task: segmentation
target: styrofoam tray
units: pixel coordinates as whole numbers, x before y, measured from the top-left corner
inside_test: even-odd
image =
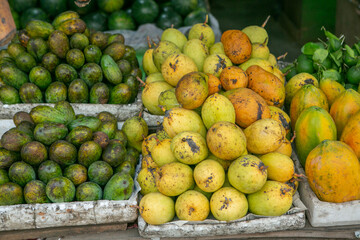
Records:
[[[160,225],[151,225],[146,223],[139,213],[138,220],[138,228],[139,234],[143,237],[149,238],[172,237],[202,237],[211,236],[232,235],[250,233],[256,233],[300,229],[305,227],[305,210],[306,208],[299,198],[299,194],[295,193],[293,200],[293,206],[286,214],[275,217],[270,217],[260,216],[252,214],[248,214],[243,218],[236,220],[227,222],[225,221],[219,221],[213,218],[202,221],[194,222],[176,220]]]
[[[137,203],[138,205],[138,195],[140,190],[140,186],[136,180],[141,165],[139,161],[136,169],[136,173],[134,179],[134,189],[132,195],[128,200],[114,201],[107,200],[89,201],[79,201],[59,203],[29,204],[24,204],[4,206],[0,206],[0,231],[19,230],[55,227],[76,226],[102,224],[117,223],[130,223],[135,221],[138,216]],[[4,120],[0,120],[0,137],[8,130],[15,126],[12,120],[8,119]],[[118,126],[120,129],[124,122],[118,122]]]
[[[341,203],[334,203],[326,202],[319,200],[315,194],[310,187],[309,183],[306,181],[301,181],[299,185],[299,190],[300,198],[307,208],[306,215],[310,223],[314,227],[321,227],[334,226],[353,225],[360,224],[360,200],[352,201]],[[302,167],[295,153],[294,153],[291,159],[294,159],[296,168],[298,173],[306,175]]]
[[[72,106],[76,114],[83,114],[89,116],[95,116],[102,111],[106,111],[112,113],[116,117],[118,121],[124,121],[129,118],[138,115],[142,108],[141,96],[141,92],[140,90],[134,103],[128,104],[103,104],[71,103]],[[24,103],[18,104],[2,104],[0,101],[0,119],[12,119],[15,113],[21,111],[27,112],[29,113],[32,108],[36,106],[41,105],[54,106],[54,104],[47,103],[25,104]]]

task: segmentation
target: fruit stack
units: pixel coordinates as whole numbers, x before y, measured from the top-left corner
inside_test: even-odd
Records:
[[[106,34],[102,32],[89,32],[84,21],[80,19],[78,12],[68,11],[58,15],[51,24],[40,20],[30,20],[24,30],[20,31],[7,48],[0,51],[0,101],[5,104],[26,103],[54,103],[67,100],[71,103],[118,104],[125,104],[134,102],[139,90],[139,84],[135,77],[142,77],[135,51],[132,47],[125,45],[125,38],[120,34]]]
[[[147,125],[141,117],[133,117],[125,121],[121,129],[118,128],[118,123],[115,117],[109,112],[101,112],[95,117],[79,115],[75,116],[74,110],[68,102],[60,101],[53,107],[41,105],[34,107],[29,113],[19,112],[14,115],[13,121],[16,127],[10,129],[1,136],[0,159],[0,205],[7,205],[27,203],[53,203],[77,201],[94,201],[103,199],[110,200],[127,200],[132,194],[134,186],[135,167],[137,166],[139,158],[143,136],[147,136]]]
[[[163,121],[156,133],[150,134],[143,142],[142,155],[142,166],[137,179],[141,187],[140,214],[147,223],[157,225],[172,221],[175,215],[181,220],[194,221],[203,221],[211,214],[218,220],[229,221],[239,219],[250,213],[265,216],[279,216],[287,212],[292,206],[293,195],[296,191],[298,176],[295,172],[294,163],[291,158],[292,150],[290,142],[290,117],[282,110],[285,100],[285,78],[277,67],[275,57],[271,55],[267,46],[268,38],[265,28],[258,26],[249,26],[242,30],[230,30],[223,33],[221,42],[215,43],[213,31],[206,23],[193,25],[187,37],[174,28],[165,30],[159,43],[152,49],[147,50],[143,59],[143,66],[147,76],[142,96],[143,104],[151,114],[164,114]]]
[[[56,16],[62,12],[69,10],[75,11],[79,13],[90,29],[98,31],[115,30],[119,29],[132,30],[137,29],[139,25],[147,23],[155,23],[159,28],[164,29],[173,25],[177,28],[183,26],[189,26],[204,21],[207,11],[206,1],[202,0],[123,0],[92,0],[86,5],[81,7],[77,6],[74,0],[10,0],[9,3],[11,7],[14,20],[18,29],[25,28],[26,24],[31,20],[52,21]]]

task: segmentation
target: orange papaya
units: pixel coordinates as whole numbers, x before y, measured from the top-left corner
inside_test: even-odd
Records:
[[[340,139],[342,132],[350,117],[360,110],[360,94],[354,90],[350,88],[342,92],[335,100],[331,106],[330,110],[330,114],[334,120],[337,128],[338,139]]]
[[[305,171],[309,184],[311,188],[319,199],[319,200],[328,202],[339,203],[360,199],[360,163],[353,150],[347,145],[341,141],[325,140],[313,149],[309,154],[306,160]]]
[[[290,117],[291,121],[292,129],[295,129],[295,125],[298,118],[302,111],[309,107],[314,106],[318,106],[326,110],[327,111],[329,111],[329,108],[326,96],[325,95],[322,91],[322,90],[310,84],[309,84],[302,86],[294,96],[291,102],[290,107]]]

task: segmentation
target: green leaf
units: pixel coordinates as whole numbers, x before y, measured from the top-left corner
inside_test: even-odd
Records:
[[[319,49],[315,50],[315,51],[313,55],[313,58],[312,58],[314,62],[320,63],[324,62],[324,61],[327,57],[329,53],[328,50],[324,49]]]
[[[338,67],[340,67],[341,63],[341,61],[339,61],[335,55],[333,54],[335,53],[330,53],[330,56]]]
[[[323,28],[324,30],[325,36],[329,39],[334,39],[340,41],[340,39],[335,35],[328,31],[327,32],[325,28]]]
[[[306,55],[313,55],[316,50],[319,49],[324,49],[324,46],[320,43],[309,42],[307,43],[301,48],[301,52]]]

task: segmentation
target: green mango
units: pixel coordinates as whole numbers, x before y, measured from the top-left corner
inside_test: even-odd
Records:
[[[14,151],[18,152],[21,150],[22,146],[31,141],[32,141],[32,137],[25,133],[26,132],[21,131],[16,128],[12,128],[7,131],[1,136],[1,146],[6,149],[10,151]]]
[[[81,69],[79,75],[81,79],[85,81],[85,82],[88,86],[90,88],[95,84],[101,82],[103,79],[103,75],[101,67],[98,64],[94,63],[86,63]]]
[[[12,104],[21,103],[21,102],[18,90],[13,87],[8,85],[5,85],[0,87],[0,101],[4,104]]]
[[[51,83],[45,92],[45,101],[48,103],[55,103],[61,101],[63,101],[67,99],[67,86],[62,82],[57,81],[52,83]]]
[[[57,81],[63,82],[67,85],[68,85],[74,80],[77,78],[77,73],[76,69],[71,66],[67,64],[61,64],[57,66],[55,70],[55,77]]]
[[[92,140],[92,134],[93,132],[89,127],[85,126],[78,126],[70,131],[70,132],[66,137],[66,141],[67,141],[73,144],[74,146],[79,147],[84,143],[88,141]]]
[[[106,185],[104,189],[104,192],[103,199],[110,200],[128,200],[132,194],[134,185],[134,181],[130,174],[116,173],[111,178]]]
[[[47,43],[44,39],[40,38],[31,38],[28,43],[27,46],[27,51],[34,57],[37,62],[40,62],[45,54],[49,51]]]
[[[66,124],[68,119],[67,118],[62,112],[55,109],[55,108],[48,106],[40,105],[31,109],[30,114],[31,117],[35,124],[38,124],[42,122],[52,122]]]
[[[12,182],[8,182],[1,185],[0,186],[0,205],[8,205],[21,204],[24,202],[23,191],[21,187],[17,184]]]
[[[41,64],[44,68],[46,68],[49,72],[54,73],[54,72],[56,68],[60,63],[60,61],[58,57],[53,53],[51,52],[49,52],[45,54],[42,59]]]
[[[20,87],[19,92],[19,94],[20,98],[23,103],[42,103],[43,101],[43,96],[41,91],[39,87],[33,83],[25,83]]]
[[[68,94],[69,102],[74,103],[88,103],[89,99],[89,92],[87,84],[81,79],[74,79],[70,84],[68,90]]]
[[[126,156],[126,148],[124,144],[116,142],[111,142],[113,143],[109,143],[105,148],[102,154],[102,157],[103,161],[104,161],[111,165],[109,166],[115,167],[119,166],[124,160]]]
[[[55,30],[49,37],[48,41],[49,47],[51,51],[52,52],[60,58],[64,59],[66,57],[66,53],[69,51],[70,47],[70,45],[69,40],[67,36],[64,32],[57,30]]]
[[[29,73],[32,68],[36,66],[36,62],[34,57],[29,53],[25,52],[24,52],[22,53],[21,53],[16,57],[15,62],[17,67],[24,72]]]
[[[78,49],[82,51],[89,45],[89,40],[85,34],[81,33],[75,33],[75,34],[71,36],[70,41],[70,47],[73,49]]]
[[[33,68],[32,68],[29,74],[29,79],[31,83],[33,83],[41,89],[39,90],[46,90],[51,83],[52,83],[52,79],[51,74],[47,69],[41,66],[37,66]]]
[[[28,75],[19,69],[15,66],[10,65],[6,65],[2,64],[1,66],[0,64],[0,77],[6,84],[11,86],[19,90],[22,85],[27,82],[28,82]]]
[[[61,112],[64,116],[66,120],[66,125],[70,123],[71,122],[76,119],[75,111],[74,110],[70,103],[66,101],[59,101],[54,105],[54,109],[55,109]]]
[[[124,83],[120,83],[111,89],[110,94],[109,104],[126,104],[130,102],[132,96],[132,92],[130,87],[126,84]]]
[[[78,49],[71,49],[67,52],[66,56],[66,60],[68,64],[76,69],[78,69],[82,67],[84,65],[85,61],[85,57],[82,51]]]
[[[93,85],[90,90],[89,102],[95,104],[107,104],[110,96],[110,92],[109,87],[104,83],[100,82]]]
[[[25,28],[26,31],[30,38],[35,38],[39,37],[42,38],[47,39],[54,30],[55,30],[53,26],[49,23],[45,21],[39,20],[32,20],[28,22]]]
[[[0,148],[0,169],[6,169],[10,167],[14,162],[19,161],[21,160],[20,153],[12,151],[10,151],[4,148]]]
[[[48,122],[43,122],[38,124],[37,124],[34,130],[34,136],[35,140],[40,142],[46,145],[50,145],[56,141],[59,140],[63,139],[67,136],[68,132],[67,128],[64,124],[60,123]]]
[[[86,126],[90,128],[93,132],[97,131],[101,123],[101,122],[98,118],[90,116],[86,116],[81,118],[76,119],[69,124],[68,127],[70,131],[79,126]]]
[[[101,68],[106,79],[111,83],[115,85],[116,85],[122,82],[122,74],[118,66],[114,60],[110,55],[106,55],[106,54],[101,57]]]

